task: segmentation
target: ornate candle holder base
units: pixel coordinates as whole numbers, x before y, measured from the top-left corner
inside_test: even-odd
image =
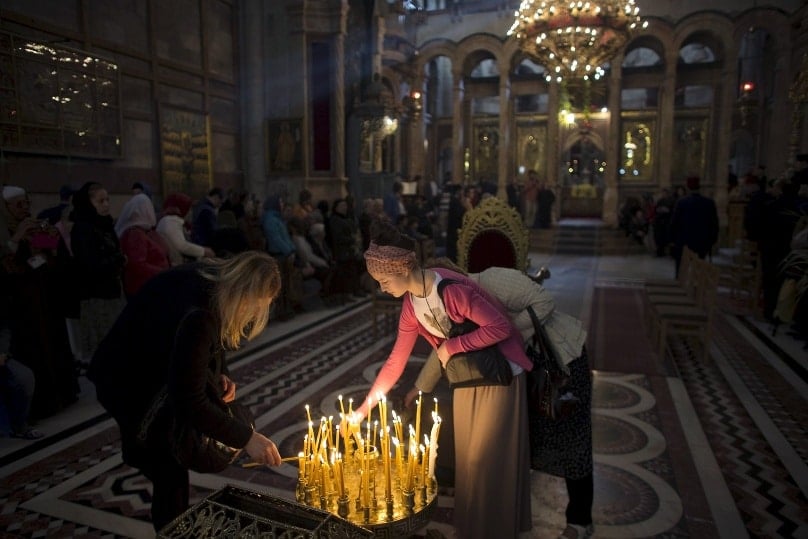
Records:
[[[354,524],[372,531],[375,537],[386,539],[400,537],[409,537],[422,528],[429,524],[437,504],[437,488],[433,489],[430,484],[430,488],[418,488],[418,494],[414,491],[407,493],[397,489],[393,496],[388,499],[383,499],[369,507],[357,506],[348,497],[340,498],[335,495],[329,496],[326,510]],[[320,508],[320,499],[317,497],[315,504]]]

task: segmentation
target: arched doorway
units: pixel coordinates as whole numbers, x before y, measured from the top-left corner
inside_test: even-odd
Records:
[[[562,146],[560,157],[559,183],[561,195],[560,218],[601,218],[603,209],[604,175],[606,164],[603,138],[597,133],[588,129],[580,129],[569,135]]]

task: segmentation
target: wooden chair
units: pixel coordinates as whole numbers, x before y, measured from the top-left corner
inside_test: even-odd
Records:
[[[667,303],[682,304],[695,303],[696,285],[693,270],[693,261],[699,258],[690,248],[684,247],[678,278],[672,279],[662,279],[645,281],[642,297],[643,305],[643,312],[650,313],[655,305]],[[646,327],[650,335],[654,327],[650,325]]]
[[[745,239],[740,241],[740,251],[734,258],[728,269],[726,283],[729,289],[731,298],[735,299],[746,300],[746,305],[752,312],[758,309],[761,292],[762,275],[760,253],[757,243]]]
[[[476,273],[493,266],[513,268],[526,272],[528,264],[529,231],[523,222],[518,212],[499,198],[491,197],[482,200],[477,207],[467,211],[463,218],[462,227],[458,232],[457,249],[459,266],[470,273]]]
[[[698,259],[697,255],[691,250],[686,245],[683,249],[682,258],[680,264],[679,275],[674,279],[654,279],[645,281],[644,286],[645,292],[650,294],[663,293],[667,290],[670,290],[677,294],[676,289],[683,289],[687,286],[687,282],[691,274],[691,264],[693,260]]]
[[[712,328],[720,271],[718,267],[700,259],[696,259],[691,263],[694,279],[698,282],[695,286],[696,293],[695,303],[682,305],[662,304],[653,305],[650,314],[652,337],[656,345],[660,358],[664,354],[667,343],[669,337],[674,335],[689,336],[695,337],[702,347],[701,359],[707,360],[712,334]]]

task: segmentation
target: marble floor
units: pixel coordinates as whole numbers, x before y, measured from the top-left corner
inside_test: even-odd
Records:
[[[598,257],[530,254],[532,267],[549,266],[553,275],[545,284],[556,298],[557,308],[582,319],[589,330],[593,347],[607,351],[610,357],[594,359],[593,428],[595,471],[595,537],[808,537],[808,440],[806,412],[808,353],[782,329],[773,337],[769,326],[723,298],[707,362],[699,360],[687,341],[673,341],[665,358],[656,357],[644,335],[641,309],[631,318],[619,318],[635,303],[644,279],[672,276],[672,261],[643,255],[624,257]],[[148,517],[149,483],[121,462],[116,427],[94,400],[92,385],[82,378],[82,397],[71,408],[36,425],[47,437],[37,441],[0,439],[0,537],[153,537]],[[338,393],[364,395],[393,340],[392,333],[374,334],[369,300],[357,300],[341,307],[316,306],[286,322],[273,322],[263,335],[231,360],[241,396],[257,415],[257,427],[275,440],[283,454],[296,454],[303,427],[301,407],[317,394],[314,408],[328,416]],[[233,467],[218,475],[191,474],[195,501],[229,483],[291,499],[297,468],[286,464],[274,470]],[[556,537],[563,528],[566,497],[563,480],[532,471],[534,530],[524,537]],[[417,534],[451,536],[452,493],[442,491],[433,520]],[[616,333],[632,345],[625,348],[631,363],[606,338]],[[416,367],[424,358],[416,353],[410,362]]]

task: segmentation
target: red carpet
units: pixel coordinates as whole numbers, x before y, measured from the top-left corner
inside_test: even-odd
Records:
[[[592,368],[598,370],[627,373],[640,373],[648,375],[670,375],[674,373],[673,368],[658,358],[647,336],[646,322],[642,302],[642,290],[638,288],[597,287],[594,294],[587,346]]]

